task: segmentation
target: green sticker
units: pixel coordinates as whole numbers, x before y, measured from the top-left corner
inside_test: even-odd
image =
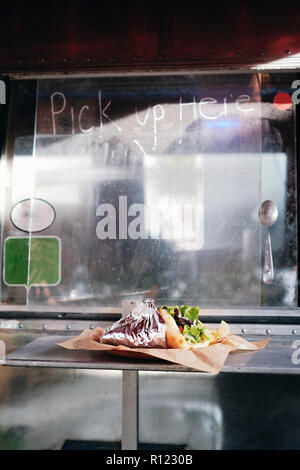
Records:
[[[9,285],[22,285],[26,286],[35,285],[57,285],[60,281],[60,240],[56,237],[32,237],[30,240],[29,237],[10,237],[5,240],[4,259],[4,282]]]

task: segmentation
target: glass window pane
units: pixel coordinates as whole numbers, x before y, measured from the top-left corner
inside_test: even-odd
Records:
[[[277,109],[273,102],[274,92],[287,83],[287,76],[279,82],[270,76],[252,74],[144,76],[44,79],[20,85],[18,122],[22,122],[28,114],[31,118],[31,133],[18,124],[11,168],[11,189],[6,205],[4,240],[10,253],[16,237],[24,248],[23,258],[27,258],[22,276],[27,283],[12,283],[14,260],[8,257],[9,275],[3,279],[2,302],[25,303],[29,308],[38,305],[120,306],[122,301],[154,297],[158,303],[186,303],[209,307],[296,306],[296,240],[294,148],[294,107],[284,111]],[[262,281],[266,230],[258,220],[259,205],[266,199],[272,199],[278,207],[279,218],[270,230],[273,244],[275,280],[267,286]]]

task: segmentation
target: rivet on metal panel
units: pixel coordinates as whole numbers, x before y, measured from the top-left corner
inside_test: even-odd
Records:
[[[245,334],[246,333],[246,329],[244,327],[243,329],[242,327],[241,332]]]
[[[42,327],[44,330],[47,329],[47,325],[45,324],[43,324]]]
[[[291,332],[293,335],[297,333],[297,332],[294,328]]]
[[[164,58],[165,57],[161,54],[158,54],[157,57],[158,60],[163,60]]]
[[[67,330],[70,330],[71,329],[71,325],[69,324],[67,324],[66,327]]]
[[[138,59],[138,55],[133,55],[132,58],[133,60],[137,60]]]
[[[114,57],[110,57],[109,61],[110,59],[110,62],[115,62],[116,60],[116,58]]]
[[[69,62],[71,60],[67,57],[66,57],[62,60],[65,62]]]
[[[235,54],[236,57],[240,57],[241,56],[241,52],[239,51],[238,50]]]
[[[259,53],[260,56],[264,56],[265,55],[265,51],[261,50]]]
[[[285,55],[291,55],[291,51],[290,50],[286,50],[285,53]]]
[[[93,325],[94,324],[90,325],[90,329],[92,330],[96,327]]]
[[[186,59],[191,59],[191,53],[186,53],[185,56]]]
[[[269,329],[267,329],[266,332],[266,334],[270,335],[271,334],[271,330]]]
[[[216,57],[217,55],[214,51],[212,54],[211,52],[211,57]]]
[[[24,325],[21,323],[19,323],[18,327],[19,329],[23,329]]]
[[[42,63],[45,63],[46,61],[45,57],[44,59],[43,57],[41,60]]]
[[[92,61],[92,57],[88,57],[87,60],[87,62],[91,62]]]

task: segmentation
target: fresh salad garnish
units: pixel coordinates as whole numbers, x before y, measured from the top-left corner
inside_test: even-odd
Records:
[[[172,315],[177,325],[184,336],[187,342],[191,344],[200,343],[206,340],[211,340],[212,336],[209,331],[204,326],[198,318],[199,314],[199,307],[189,306],[190,305],[172,306],[165,306],[161,307]]]

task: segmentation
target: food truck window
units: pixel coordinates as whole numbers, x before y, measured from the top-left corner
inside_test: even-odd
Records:
[[[194,304],[209,308],[232,307],[297,307],[297,297],[295,127],[295,105],[288,98],[294,77],[289,74],[201,74],[98,77],[21,80],[15,83],[13,129],[7,137],[6,153],[1,161],[2,211],[2,262],[1,309],[8,305],[43,306],[82,306],[83,314],[87,306],[120,306],[123,300],[138,300],[151,296],[159,303]],[[263,283],[266,229],[258,220],[259,207],[264,200],[273,200],[278,210],[278,218],[270,230],[275,275],[272,283]]]

